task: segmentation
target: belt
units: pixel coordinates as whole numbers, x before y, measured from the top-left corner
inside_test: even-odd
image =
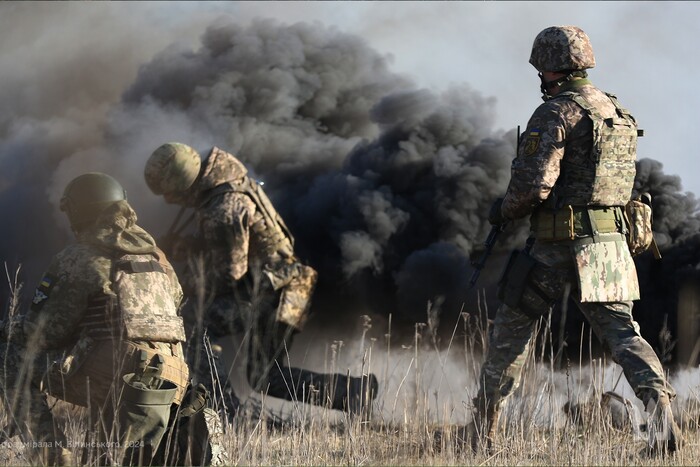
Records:
[[[574,206],[568,205],[560,209],[554,210],[543,208],[537,210],[531,219],[531,230],[535,238],[541,241],[555,241],[572,240],[584,237],[593,237],[594,241],[603,241],[599,236],[614,233],[626,234],[626,228],[622,207],[617,206],[607,207],[585,206]]]

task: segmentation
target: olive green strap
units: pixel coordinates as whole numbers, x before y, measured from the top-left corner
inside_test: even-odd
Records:
[[[592,238],[594,243],[596,243],[600,242],[600,238],[599,231],[595,215],[592,209],[588,209],[585,211],[587,211],[591,228]]]

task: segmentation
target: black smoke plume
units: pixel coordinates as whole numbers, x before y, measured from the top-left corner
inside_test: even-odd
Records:
[[[75,176],[90,169],[111,173],[123,182],[144,226],[158,236],[166,231],[175,213],[147,190],[143,178],[143,166],[152,149],[167,141],[181,141],[203,150],[215,144],[237,155],[265,185],[296,236],[299,255],[320,271],[320,282],[314,308],[319,320],[340,322],[364,313],[395,317],[395,322],[425,322],[427,301],[440,305],[445,317],[457,317],[460,310],[476,312],[476,293],[466,290],[472,269],[467,258],[490,230],[485,217],[493,200],[505,191],[515,147],[516,132],[493,131],[493,101],[464,85],[439,92],[417,88],[409,78],[392,73],[389,59],[377,53],[360,38],[317,24],[284,25],[261,19],[247,26],[218,21],[204,29],[197,49],[174,43],[141,63],[135,77],[112,83],[109,92],[89,86],[78,107],[70,106],[71,93],[64,105],[52,104],[44,115],[39,104],[22,107],[31,95],[1,94],[0,135],[0,205],[6,223],[1,233],[0,257],[12,265],[25,263],[30,287],[50,257],[71,238],[56,205],[64,185]],[[697,212],[694,196],[681,193],[678,179],[664,175],[658,162],[641,161],[637,186],[653,192],[657,228],[664,236],[660,244],[670,261],[676,261],[676,249],[692,250],[697,265],[697,217],[679,216],[678,208]],[[508,233],[480,284],[492,284],[501,266],[502,255],[523,241],[527,227],[521,224]],[[91,65],[113,66],[88,56]]]

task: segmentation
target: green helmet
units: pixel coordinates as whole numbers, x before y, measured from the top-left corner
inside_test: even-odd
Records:
[[[576,26],[553,26],[545,29],[538,34],[534,41],[529,62],[539,71],[557,72],[575,70],[583,70],[595,67],[595,59],[590,41],[585,32]]]
[[[146,182],[152,192],[159,195],[184,192],[192,186],[197,178],[201,165],[201,159],[198,153],[191,147],[177,142],[170,142],[162,145],[155,150],[147,161],[144,174]]]
[[[72,180],[66,187],[60,202],[60,209],[66,213],[74,230],[79,230],[93,223],[104,209],[113,203],[127,199],[125,190],[117,180],[104,173],[93,172],[81,175]]]

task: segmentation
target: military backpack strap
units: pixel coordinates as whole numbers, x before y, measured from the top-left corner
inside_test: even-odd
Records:
[[[119,260],[115,262],[115,269],[129,273],[134,273],[157,272],[166,274],[166,272],[158,261],[153,260],[147,261]]]
[[[226,193],[243,193],[250,197],[262,214],[271,231],[275,231],[277,226],[293,246],[294,244],[294,237],[282,218],[276,210],[267,196],[261,188],[259,184],[246,175],[240,183],[227,182],[220,185],[209,191],[204,199],[200,204],[200,207],[204,206],[217,196]]]

